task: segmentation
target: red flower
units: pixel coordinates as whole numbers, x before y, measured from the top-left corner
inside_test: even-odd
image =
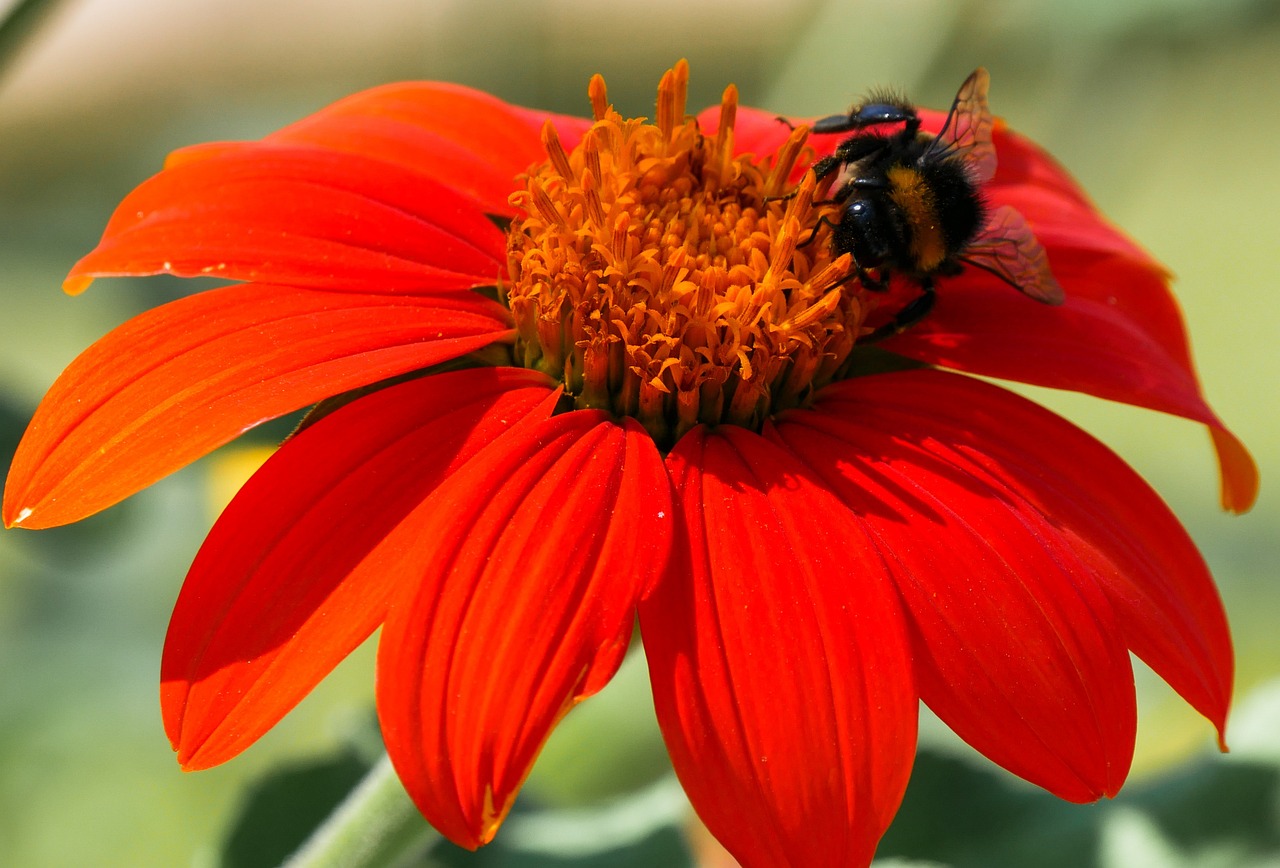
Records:
[[[1225,507],[1246,510],[1257,492],[1253,462],[1202,399],[1164,271],[1102,219],[1062,170],[1024,139],[997,129],[998,172],[983,192],[992,205],[1013,204],[1030,222],[1068,299],[1060,308],[1035,303],[979,269],[941,280],[934,312],[882,346],[928,367],[866,374],[860,336],[895,303],[851,278],[851,260],[803,239],[820,226],[796,135],[765,113],[738,108],[731,88],[722,107],[685,121],[683,63],[663,79],[655,126],[622,121],[593,80],[593,121],[544,116],[450,84],[400,84],[358,94],[258,142],[207,145],[181,151],[121,203],[98,247],[71,270],[69,292],[100,276],[167,272],[247,281],[180,300],[135,318],[87,350],[50,389],[16,455],[4,497],[5,524],[44,528],[103,509],[263,421],[344,392],[261,468],[222,515],[193,563],[174,611],[161,667],[164,724],[184,768],[225,762],[267,730],[379,625],[378,706],[388,750],[405,786],[431,823],[470,848],[491,839],[552,726],[575,704],[608,682],[626,650],[637,610],[661,725],[677,771],[705,823],[746,866],[866,864],[896,810],[911,768],[919,697],[988,758],[1068,799],[1087,802],[1120,789],[1133,749],[1135,714],[1129,651],[1141,657],[1222,732],[1231,691],[1232,654],[1225,616],[1205,564],[1176,518],[1131,468],[1083,431],[1010,392],[940,367],[1071,389],[1192,418],[1209,426],[1221,459]],[[824,156],[840,137],[810,142]]]

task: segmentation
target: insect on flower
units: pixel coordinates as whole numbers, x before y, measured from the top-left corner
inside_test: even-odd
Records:
[[[1201,395],[1166,271],[1107,222],[1063,170],[1032,143],[992,123],[982,71],[967,82],[948,116],[885,100],[818,123],[820,136],[739,104],[736,86],[700,115],[685,112],[689,67],[681,61],[660,78],[653,123],[618,113],[600,76],[588,84],[589,117],[550,116],[445,82],[405,82],[364,91],[256,141],[188,147],[126,197],[64,286],[75,294],[100,277],[165,273],[239,280],[145,312],[91,346],[53,384],[16,452],[2,504],[5,524],[33,528],[67,524],[106,508],[263,422],[320,402],[328,411],[286,441],[229,503],[196,555],[176,601],[160,665],[163,726],[183,768],[210,768],[248,749],[376,630],[378,715],[390,762],[424,817],[456,844],[475,849],[495,837],[552,728],[615,675],[639,623],[658,722],[676,772],[704,824],[745,868],[868,866],[904,794],[915,750],[920,701],[991,761],[1067,800],[1087,802],[1117,793],[1131,764],[1136,724],[1132,652],[1223,733],[1232,689],[1233,655],[1227,620],[1207,566],[1167,505],[1120,457],[1061,417],[972,374],[1065,388],[1179,415],[1209,426],[1220,459],[1223,506],[1242,512],[1257,496],[1257,466]],[[932,279],[963,266],[929,315],[890,344],[916,367],[878,371],[863,351],[890,272],[922,289],[889,330],[903,330],[932,300]]]
[[[921,120],[914,106],[894,95],[876,94],[842,114],[819,119],[812,127],[814,134],[856,131],[812,167],[819,180],[834,177],[832,203],[839,205],[839,222],[831,224],[833,250],[853,254],[860,282],[870,289],[887,289],[890,272],[898,272],[918,283],[921,293],[864,340],[876,340],[903,331],[927,315],[935,304],[934,276],[956,275],[964,263],[985,269],[1028,296],[1048,304],[1061,304],[1065,296],[1049,268],[1047,255],[1024,218],[1010,205],[990,207],[984,200],[980,189],[994,177],[997,161],[991,133],[995,122],[987,103],[989,73],[980,67],[962,85],[937,136],[920,132]],[[882,132],[881,127],[902,124],[895,132]]]

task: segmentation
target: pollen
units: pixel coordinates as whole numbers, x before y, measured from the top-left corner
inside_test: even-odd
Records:
[[[595,121],[576,146],[566,151],[550,121],[541,132],[548,160],[530,170],[511,202],[522,214],[509,225],[508,278],[498,289],[517,325],[516,361],[560,379],[575,408],[603,408],[618,416],[634,416],[664,448],[698,424],[731,424],[757,429],[770,414],[806,403],[816,388],[844,374],[868,307],[848,254],[833,258],[812,171],[792,184],[809,129],[798,126],[775,153],[759,156],[734,154],[735,87],[724,91],[717,131],[706,134],[686,111],[688,65],[682,61],[664,75],[658,89],[655,123],[621,117],[608,102],[604,81],[595,76],[588,89]]]

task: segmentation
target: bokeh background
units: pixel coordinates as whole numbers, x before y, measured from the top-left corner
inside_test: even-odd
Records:
[[[592,0],[384,0],[360,4],[320,0],[85,0],[0,3],[20,24],[0,31],[0,457],[5,464],[42,393],[78,351],[129,316],[195,288],[172,279],[102,281],[76,300],[58,291],[67,268],[92,247],[115,203],[177,147],[203,140],[258,137],[357,89],[399,79],[436,78],[465,83],[532,107],[583,114],[587,79],[600,71],[623,114],[649,114],[660,73],[682,55],[692,62],[691,108],[715,103],[726,82],[737,82],[744,103],[795,116],[837,112],[872,85],[900,85],[921,104],[944,108],[975,65],[991,68],[993,109],[1060,157],[1111,217],[1170,266],[1184,308],[1204,388],[1215,408],[1252,449],[1263,471],[1263,494],[1251,514],[1233,518],[1218,511],[1216,470],[1206,431],[1192,423],[1078,396],[1024,389],[1110,443],[1150,480],[1189,527],[1220,582],[1235,631],[1239,660],[1238,709],[1229,758],[1211,752],[1211,729],[1139,665],[1140,727],[1133,805],[1097,839],[1096,864],[1278,864],[1275,777],[1256,779],[1260,843],[1202,845],[1142,821],[1142,804],[1192,775],[1229,775],[1236,764],[1277,757],[1280,593],[1280,448],[1278,236],[1280,202],[1280,4],[1258,0],[1081,0],[1051,4],[1034,0],[848,0],[660,0],[611,6]],[[275,771],[336,757],[356,771],[371,750],[372,649],[362,649],[261,743],[227,766],[191,776],[178,772],[160,727],[156,676],[167,617],[184,572],[221,501],[252,458],[241,447],[216,454],[102,515],[65,530],[0,532],[0,865],[253,865],[253,857],[226,855],[247,795],[265,793]],[[568,718],[529,782],[529,802],[561,812],[514,819],[510,835],[530,865],[558,846],[588,852],[595,837],[642,837],[684,816],[651,716],[642,666],[628,665],[617,684]],[[1036,797],[926,725],[929,768],[997,780],[1015,799]],[[999,827],[999,819],[952,810],[913,792],[905,825]],[[990,839],[952,864],[1038,864]],[[287,421],[255,432],[246,443],[266,447],[288,430]],[[1145,846],[1169,861],[1127,861],[1125,846]],[[1070,808],[1082,824],[1101,808]],[[288,815],[284,796],[265,801]],[[1008,823],[1019,813],[996,801]]]

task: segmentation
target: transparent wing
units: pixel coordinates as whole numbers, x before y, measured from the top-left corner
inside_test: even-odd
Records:
[[[995,174],[997,162],[992,137],[994,118],[989,109],[987,98],[990,76],[985,68],[978,68],[965,81],[958,92],[942,129],[924,155],[924,160],[955,156],[965,160],[970,167],[973,181],[980,186],[988,182]]]
[[[1033,299],[1052,305],[1061,304],[1065,298],[1063,291],[1051,272],[1046,251],[1036,238],[1025,218],[1013,207],[1006,205],[997,208],[991,213],[981,234],[959,257],[962,261],[990,272]]]

